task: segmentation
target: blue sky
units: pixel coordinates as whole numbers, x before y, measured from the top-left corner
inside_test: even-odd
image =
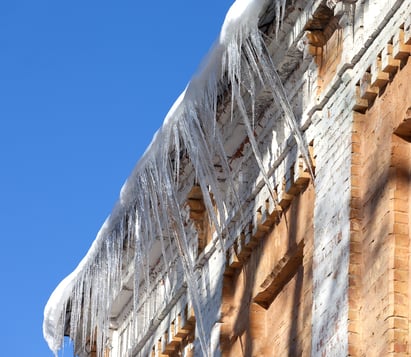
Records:
[[[115,203],[122,185],[161,124],[166,113],[194,73],[217,37],[223,20],[232,0],[184,1],[78,0],[65,1],[44,0],[0,1],[0,218],[1,234],[0,265],[2,321],[0,327],[1,355],[9,357],[19,356],[40,357],[52,356],[42,336],[43,308],[52,291],[63,278],[72,271],[86,253],[96,234]],[[66,349],[64,356],[72,356],[70,349]]]

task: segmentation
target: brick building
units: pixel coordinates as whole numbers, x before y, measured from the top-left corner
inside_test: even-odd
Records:
[[[53,351],[59,348],[63,334],[72,337],[79,356],[222,356],[403,356],[411,354],[410,254],[411,152],[411,0],[346,0],[238,1],[237,8],[247,4],[240,14],[244,22],[228,16],[210,66],[194,78],[156,137],[167,143],[158,147],[155,139],[148,157],[143,157],[123,189],[120,200],[79,269],[56,290],[46,308],[45,335]],[[223,71],[215,82],[208,81],[215,64],[221,62]],[[160,178],[166,164],[168,179]],[[273,79],[277,74],[283,88]]]

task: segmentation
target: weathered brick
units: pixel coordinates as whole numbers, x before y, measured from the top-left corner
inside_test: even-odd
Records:
[[[407,214],[403,212],[396,212],[394,215],[394,222],[396,223],[409,225],[409,221],[408,214]]]
[[[399,317],[395,316],[390,316],[387,318],[388,326],[391,329],[399,329],[404,330],[404,331],[408,329],[408,318]]]

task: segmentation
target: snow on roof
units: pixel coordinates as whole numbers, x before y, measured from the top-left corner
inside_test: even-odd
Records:
[[[224,73],[228,73],[228,80],[232,87],[231,100],[242,109],[244,105],[241,98],[238,80],[242,65],[247,65],[250,78],[241,78],[251,83],[254,76],[274,87],[279,84],[272,82],[273,73],[265,74],[265,70],[270,67],[269,61],[263,59],[262,39],[258,31],[259,17],[267,4],[273,3],[276,9],[277,27],[285,7],[285,0],[238,0],[233,3],[226,16],[219,38],[198,72],[193,77],[168,113],[162,126],[154,136],[151,143],[122,188],[119,200],[98,233],[96,238],[88,252],[74,271],[60,283],[50,297],[44,311],[43,335],[55,356],[61,347],[66,329],[66,312],[69,302],[71,311],[70,322],[70,337],[76,338],[77,330],[82,329],[83,336],[88,325],[98,326],[104,335],[109,315],[110,303],[103,312],[96,302],[87,300],[113,298],[120,287],[114,278],[109,283],[98,281],[96,269],[89,268],[99,259],[117,259],[119,254],[112,258],[107,246],[115,244],[122,249],[122,244],[112,241],[125,239],[118,232],[118,228],[127,212],[133,207],[137,207],[132,214],[136,238],[144,240],[163,218],[146,212],[152,207],[158,206],[163,207],[163,212],[171,212],[164,205],[168,205],[178,209],[174,201],[175,191],[173,177],[179,169],[169,170],[166,158],[171,148],[186,147],[188,151],[203,192],[210,188],[217,200],[217,207],[220,212],[224,211],[222,201],[217,198],[222,196],[218,191],[217,179],[210,168],[210,163],[215,155],[219,155],[224,165],[226,158],[221,143],[221,139],[215,129],[215,111],[218,88]],[[208,120],[213,122],[210,134],[197,123],[201,120]],[[85,303],[90,310],[90,322],[85,315],[80,327],[80,316]],[[258,67],[253,61],[240,61],[244,50],[249,59],[260,55]],[[208,354],[207,344],[202,335],[200,325],[199,334],[204,355]],[[209,214],[214,214],[211,199],[205,199]],[[164,188],[165,193],[156,192],[152,187],[158,185]],[[250,135],[251,128],[249,119],[244,115],[244,119]],[[257,161],[259,156],[257,146],[251,142]],[[97,344],[101,347],[102,335],[96,335]],[[182,220],[179,212],[171,220]],[[190,263],[186,262],[186,269],[189,275]],[[201,148],[202,156],[200,161],[197,153]],[[287,104],[279,100],[284,109]],[[113,276],[119,272],[113,268]],[[153,180],[157,181],[155,185],[149,183]]]

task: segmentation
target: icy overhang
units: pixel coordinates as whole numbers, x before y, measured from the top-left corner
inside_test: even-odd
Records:
[[[107,332],[112,302],[121,288],[121,258],[125,234],[133,237],[136,252],[135,259],[137,269],[141,258],[152,245],[149,237],[171,237],[176,240],[182,259],[187,281],[193,269],[192,262],[186,259],[187,252],[186,243],[181,237],[185,237],[179,192],[180,157],[179,152],[183,148],[190,161],[204,196],[208,213],[217,226],[223,222],[225,209],[224,192],[220,192],[217,175],[213,171],[216,156],[229,182],[231,179],[226,150],[216,124],[218,100],[222,90],[229,90],[231,103],[241,117],[260,169],[264,173],[252,127],[255,118],[249,116],[243,96],[244,90],[252,101],[257,87],[266,86],[285,113],[287,123],[293,132],[304,155],[303,141],[277,72],[271,60],[259,29],[273,24],[278,29],[281,19],[285,14],[287,2],[283,0],[236,0],[228,12],[218,39],[197,73],[193,77],[168,113],[163,124],[121,190],[120,197],[111,214],[104,223],[90,249],[76,269],[60,283],[51,296],[45,308],[43,328],[44,336],[51,350],[56,354],[62,343],[64,332],[74,339],[88,330],[90,325],[98,326],[96,339],[99,350]],[[207,354],[206,341],[202,341],[203,353]],[[219,213],[218,219],[213,215],[216,207]],[[189,284],[188,291],[195,291],[195,287]],[[82,316],[83,308],[91,313]],[[170,152],[174,152],[174,158],[170,159]],[[265,175],[265,182],[269,186],[269,180]],[[70,303],[70,311],[66,310]]]

